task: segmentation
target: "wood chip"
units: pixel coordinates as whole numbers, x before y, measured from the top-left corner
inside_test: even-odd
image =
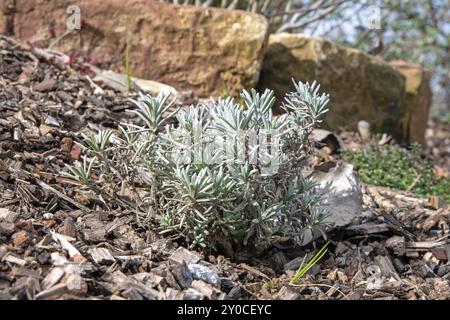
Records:
[[[276,295],[275,298],[278,300],[299,300],[301,297],[300,293],[299,293],[293,288],[289,286],[283,286],[280,290]]]
[[[385,198],[386,197],[381,196],[380,192],[379,192],[377,187],[372,186],[368,186],[366,189],[372,197],[374,201],[378,206],[378,207],[387,211],[391,213],[395,211],[397,208],[394,203],[390,200]]]
[[[15,230],[15,226],[14,223],[0,222],[0,236],[5,236],[7,237],[13,234]]]
[[[17,265],[24,266],[27,264],[25,260],[21,259],[10,254],[6,254],[2,259],[2,261],[4,261],[12,263]]]
[[[41,290],[39,282],[36,278],[30,277],[28,277],[26,282],[25,289],[26,296],[28,300],[35,300],[36,291],[37,292]]]
[[[200,292],[192,288],[189,288],[183,292],[183,296],[182,300],[202,300],[204,299],[204,295]]]
[[[434,248],[440,247],[444,247],[445,243],[445,241],[420,241],[418,242],[408,242],[406,245],[407,250],[420,251],[427,251]]]
[[[182,247],[178,247],[171,255],[169,259],[181,263],[185,262],[187,264],[193,264],[197,263],[201,260],[201,256]]]
[[[73,294],[77,295],[81,295],[87,293],[88,287],[86,282],[79,274],[73,273],[67,277],[66,282],[66,286],[68,291]]]
[[[72,218],[70,217],[66,217],[66,218],[63,225],[59,230],[60,233],[64,235],[69,236],[73,238],[76,238],[77,234],[77,230]]]
[[[143,297],[136,288],[128,288],[122,292],[122,296],[130,300],[143,300]]]
[[[53,299],[55,299],[60,296],[67,292],[67,288],[65,283],[61,283],[54,286],[46,290],[43,290],[34,297],[38,300]]]
[[[66,257],[57,252],[53,252],[51,255],[51,259],[54,266],[64,266],[68,264],[69,262]]]
[[[386,223],[364,223],[364,224],[349,226],[344,230],[349,231],[353,233],[364,235],[381,233],[386,232],[390,230]]]
[[[386,240],[385,246],[390,249],[398,256],[403,256],[405,253],[406,248],[405,245],[405,237],[401,236],[393,236]]]
[[[0,246],[0,259],[1,259],[6,255],[8,251],[6,246]]]
[[[186,289],[190,287],[193,279],[188,267],[185,262],[181,263],[180,263],[173,261],[168,261],[167,264],[168,264],[168,268],[175,278],[177,282],[181,287],[182,289]]]
[[[383,276],[389,277],[393,275],[397,275],[397,273],[389,257],[379,255],[374,258],[374,262],[380,269]]]
[[[83,235],[85,240],[89,243],[97,243],[105,241],[106,237],[106,232],[104,228],[99,228],[101,229],[88,229],[83,231]]]
[[[58,85],[58,82],[54,79],[50,78],[48,78],[37,84],[32,88],[36,91],[43,92],[53,91]]]
[[[447,258],[448,261],[450,258],[450,244],[446,244],[445,246],[445,250]]]
[[[133,287],[145,298],[151,300],[155,300],[162,299],[162,296],[160,292],[153,289],[148,286],[137,281],[132,277],[128,277],[120,271],[116,271],[112,273],[108,273],[103,276],[104,280],[115,284],[119,290],[126,290]]]
[[[64,275],[65,273],[63,269],[58,267],[54,267],[43,280],[41,284],[43,289],[46,290],[52,287],[58,283]]]
[[[423,231],[427,231],[434,227],[437,224],[441,217],[444,212],[444,210],[445,209],[441,208],[428,217],[423,223],[422,225],[422,229]]]
[[[448,254],[445,249],[445,247],[439,247],[431,249],[431,253],[436,257],[436,259],[443,261],[448,261]]]
[[[248,265],[244,263],[240,263],[242,264],[239,264],[239,267],[254,274],[266,279],[270,281],[271,279],[266,275],[255,268]]]
[[[212,285],[201,280],[194,280],[192,283],[192,288],[196,290],[202,294],[210,300],[213,300],[217,299],[221,292],[214,287]]]
[[[284,269],[285,271],[290,270],[297,270],[301,264],[303,260],[307,261],[304,256],[300,256],[302,257],[297,257],[290,261],[284,265]]]
[[[93,248],[88,251],[92,258],[97,264],[101,264],[110,265],[114,263],[115,261],[114,257],[111,254],[108,249],[104,248]]]
[[[36,183],[43,189],[47,191],[51,192],[55,194],[62,199],[70,203],[80,209],[86,212],[90,212],[90,209],[83,205],[70,198],[42,181],[36,179]]]
[[[51,231],[51,234],[55,241],[59,243],[63,249],[67,250],[69,254],[70,257],[74,259],[75,257],[77,260],[77,262],[82,262],[86,260],[78,250],[62,235],[55,232]]]
[[[178,290],[173,289],[168,287],[165,293],[165,300],[182,300],[185,298],[184,293]]]
[[[24,230],[22,230],[15,233],[11,236],[11,240],[14,246],[17,247],[26,247],[30,244],[31,240],[28,234],[29,233]]]
[[[438,196],[431,196],[428,198],[428,202],[427,204],[432,208],[436,210],[441,209],[443,209],[446,205],[446,204],[443,198]]]

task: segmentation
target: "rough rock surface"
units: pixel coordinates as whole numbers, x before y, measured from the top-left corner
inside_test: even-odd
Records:
[[[0,5],[0,32],[13,33],[15,37],[41,47],[51,46],[76,58],[80,57],[103,68],[110,68],[116,71],[123,71],[128,31],[129,61],[132,75],[138,77],[167,83],[179,90],[191,90],[198,96],[221,96],[227,92],[235,96],[242,88],[253,88],[258,81],[268,29],[268,23],[264,17],[246,12],[187,6],[178,6],[145,0],[76,0],[49,1],[29,0],[16,0],[15,7],[6,0],[1,0]],[[81,10],[81,30],[75,30],[67,34],[66,21],[72,16],[65,11],[71,5],[78,5]]]
[[[358,50],[341,46],[319,37],[310,36],[299,34],[283,34],[270,35],[267,52],[265,56],[259,85],[260,89],[269,88],[273,89],[278,97],[293,90],[292,77],[297,81],[307,81],[312,82],[316,79],[321,85],[321,91],[330,93],[331,100],[325,122],[329,128],[334,129],[345,127],[355,130],[358,120],[365,120],[370,122],[375,132],[387,132],[402,141],[406,138],[401,131],[399,124],[404,113],[404,106],[403,101],[405,85],[405,77],[398,71],[385,62],[377,58],[366,54]]]
[[[404,134],[409,142],[417,142],[425,145],[425,134],[430,106],[431,106],[432,94],[429,82],[430,80],[429,75],[420,65],[399,60],[389,62],[391,66],[395,67],[397,69],[406,77],[405,98],[404,102],[405,104],[406,113],[403,120],[403,126]]]
[[[344,163],[338,163],[338,165],[328,171],[329,172],[318,171],[314,173],[313,177],[319,185],[319,189],[324,195],[324,206],[330,211],[330,216],[324,221],[335,227],[342,227],[350,224],[355,218],[361,214],[363,210],[362,203],[362,194],[359,181],[354,172],[352,165]]]

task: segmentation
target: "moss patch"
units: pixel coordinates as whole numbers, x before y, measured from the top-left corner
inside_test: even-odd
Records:
[[[448,202],[450,202],[450,179],[440,178],[436,177],[433,171],[434,165],[431,159],[420,157],[420,145],[412,145],[409,150],[391,146],[387,146],[381,149],[371,146],[367,152],[354,152],[346,150],[341,153],[343,159],[353,164],[358,172],[363,181],[369,184],[388,187],[394,190],[409,190],[416,195],[426,197],[434,195],[443,197]]]

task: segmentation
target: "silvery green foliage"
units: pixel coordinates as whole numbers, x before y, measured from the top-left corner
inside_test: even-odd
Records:
[[[181,110],[176,116],[177,124],[164,124],[164,115],[172,104],[168,96],[161,93],[155,97],[141,95],[135,102],[142,125],[124,124],[120,126],[120,134],[116,136],[109,131],[101,131],[96,135],[85,139],[86,156],[83,164],[78,163],[69,168],[72,176],[84,184],[114,195],[126,194],[134,199],[136,213],[142,218],[142,212],[147,212],[162,233],[182,238],[193,247],[214,248],[226,244],[239,248],[246,247],[263,249],[281,237],[288,237],[301,245],[306,229],[319,228],[326,213],[320,206],[320,195],[315,192],[315,184],[302,174],[302,162],[310,153],[308,137],[315,126],[320,123],[320,117],[327,111],[328,95],[319,95],[319,84],[295,83],[295,91],[286,96],[283,105],[288,112],[280,116],[274,116],[272,110],[275,100],[273,92],[268,90],[261,94],[254,90],[241,92],[241,104],[231,97],[219,99],[208,104],[194,106]]]

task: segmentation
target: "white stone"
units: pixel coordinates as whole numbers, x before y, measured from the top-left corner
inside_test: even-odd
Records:
[[[341,162],[327,172],[318,171],[313,174],[313,179],[319,184],[318,191],[323,193],[324,197],[323,205],[329,211],[330,216],[326,218],[324,222],[330,224],[334,227],[342,227],[351,223],[353,219],[361,214],[363,210],[362,203],[362,194],[359,181],[353,169],[353,166],[349,164]]]

